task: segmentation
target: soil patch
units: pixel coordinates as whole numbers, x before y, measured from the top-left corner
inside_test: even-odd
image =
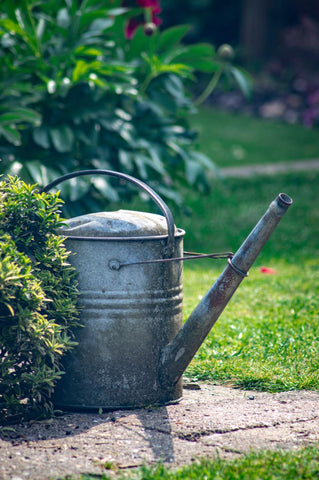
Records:
[[[3,428],[0,443],[0,480],[46,479],[86,473],[110,473],[110,469],[127,469],[162,461],[173,467],[190,463],[203,456],[212,458],[217,454],[223,457],[241,455],[252,449],[291,449],[319,443],[319,392],[297,391],[274,394],[244,391],[224,386],[191,383],[185,385],[183,400],[178,404],[161,407],[101,413],[66,413],[59,417],[47,421],[33,422]]]

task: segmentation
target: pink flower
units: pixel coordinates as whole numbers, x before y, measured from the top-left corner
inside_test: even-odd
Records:
[[[259,269],[261,273],[268,274],[276,274],[276,270],[268,267],[263,267],[265,266],[261,267],[259,268],[261,269]]]
[[[125,29],[125,36],[127,39],[131,39],[133,36],[135,32],[135,31],[141,23],[132,18],[128,22]]]
[[[150,18],[151,22],[155,25],[159,25],[163,22],[158,16],[162,10],[160,6],[160,0],[136,0],[137,6],[150,10]],[[143,25],[145,23],[145,19],[146,15],[145,14],[144,19],[139,19],[131,18],[126,26],[125,35],[127,39],[131,39],[139,25]]]
[[[136,2],[138,6],[140,6],[144,8],[150,8],[152,9],[152,13],[156,15],[162,12],[159,2],[159,0],[137,0]]]

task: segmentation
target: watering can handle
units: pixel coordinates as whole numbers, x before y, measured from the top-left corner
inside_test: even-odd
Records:
[[[168,257],[173,254],[174,246],[174,235],[175,231],[174,220],[171,211],[161,197],[149,186],[145,183],[129,175],[122,173],[109,170],[99,169],[90,169],[70,173],[59,177],[44,187],[41,191],[46,193],[57,185],[68,179],[86,175],[94,175],[98,174],[103,175],[116,177],[127,181],[137,186],[148,194],[161,210],[165,217],[167,223],[168,233],[167,249],[166,253]]]

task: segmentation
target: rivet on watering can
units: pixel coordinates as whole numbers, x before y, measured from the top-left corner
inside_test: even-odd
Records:
[[[113,259],[108,262],[108,264],[109,268],[114,271],[118,271],[121,267],[121,264],[118,260],[114,259]]]

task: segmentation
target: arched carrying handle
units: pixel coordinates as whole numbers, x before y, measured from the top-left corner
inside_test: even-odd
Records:
[[[101,169],[90,169],[88,170],[83,170],[66,174],[56,179],[44,187],[41,191],[43,192],[47,192],[59,184],[69,179],[81,176],[90,175],[96,175],[96,174],[116,177],[127,181],[137,186],[148,194],[161,210],[165,217],[167,224],[168,231],[167,252],[166,251],[167,256],[173,255],[174,247],[174,235],[175,231],[174,220],[171,211],[161,197],[149,186],[143,182],[129,175],[123,173]]]

